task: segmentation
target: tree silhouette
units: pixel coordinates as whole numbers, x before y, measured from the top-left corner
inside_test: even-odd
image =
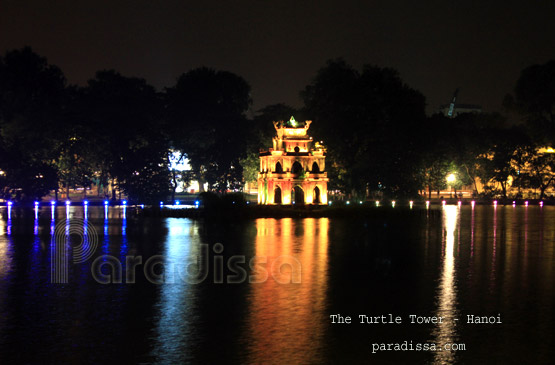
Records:
[[[45,58],[38,55],[28,48],[7,52],[0,62],[0,168],[3,172],[0,181],[3,197],[21,200],[38,199],[57,187],[57,176],[54,161],[57,155],[64,133],[62,113],[65,105],[65,79],[59,68],[49,64]]]
[[[205,181],[211,190],[222,191],[239,188],[242,180],[242,170],[239,159],[245,157],[250,127],[245,116],[251,104],[250,87],[242,78],[232,73],[205,68],[197,68],[180,76],[175,86],[167,90],[166,109],[166,127],[169,133],[172,147],[186,154],[189,160],[194,174],[202,189]]]
[[[330,176],[340,178],[339,185],[343,187],[352,195],[365,196],[367,191],[378,191],[393,196],[400,196],[414,194],[418,188],[418,172],[417,165],[419,148],[418,133],[425,119],[425,104],[423,95],[403,83],[394,69],[365,65],[360,73],[342,60],[332,60],[318,72],[315,78],[302,93],[307,113],[315,121],[313,133],[328,146],[329,156]]]
[[[555,143],[555,60],[551,60],[542,65],[533,65],[526,68],[522,71],[515,87],[514,95],[507,95],[504,104],[510,109],[516,111],[524,117],[530,128],[533,136],[538,142],[551,144]]]

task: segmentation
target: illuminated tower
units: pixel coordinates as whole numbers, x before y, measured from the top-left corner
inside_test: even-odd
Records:
[[[313,144],[313,139],[306,134],[311,122],[298,123],[292,116],[288,122],[273,122],[277,133],[273,140],[273,148],[260,152],[260,169],[258,180],[258,204],[327,204],[327,184],[328,180],[325,164],[326,151],[323,145],[317,142]]]

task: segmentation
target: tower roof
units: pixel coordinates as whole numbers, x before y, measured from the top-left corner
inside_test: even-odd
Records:
[[[284,122],[284,121],[275,122],[277,121],[273,122],[279,138],[283,137],[287,138],[294,137],[303,137],[307,135],[307,131],[312,121],[299,122],[295,120],[293,116],[292,116],[289,121]]]
[[[306,122],[299,122],[295,120],[293,116],[291,116],[290,120],[283,123],[283,126],[286,128],[304,128],[306,124]]]

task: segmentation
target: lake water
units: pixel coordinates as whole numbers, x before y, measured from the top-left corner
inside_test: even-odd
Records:
[[[183,361],[197,363],[437,363],[481,363],[547,364],[553,362],[554,350],[555,207],[449,206],[428,211],[415,209],[371,219],[261,219],[231,223],[195,221],[183,218],[146,218],[138,216],[135,209],[89,207],[86,216],[83,207],[41,208],[39,212],[17,208],[0,210],[0,362],[53,363],[175,363]],[[359,323],[359,315],[394,317],[401,317],[401,323]],[[459,351],[416,351],[418,344],[436,345],[455,344]],[[499,317],[502,323],[466,324],[468,315]],[[411,324],[411,316],[442,317],[442,323]],[[351,316],[352,324],[333,324],[329,315]],[[383,350],[396,344],[405,345],[406,351]]]

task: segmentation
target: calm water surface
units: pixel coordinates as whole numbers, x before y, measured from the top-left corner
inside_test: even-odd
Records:
[[[555,231],[555,207],[448,207],[427,211],[417,210],[371,219],[261,219],[230,224],[204,222],[181,218],[140,218],[133,209],[90,207],[86,215],[81,207],[58,207],[53,215],[49,207],[38,211],[0,209],[0,362],[51,363],[175,363],[184,361],[198,363],[478,363],[548,364],[553,362]],[[65,232],[75,252],[84,239],[90,246],[96,236],[97,248],[83,263],[74,263],[69,249],[67,283],[52,283],[52,268],[57,264],[52,236],[62,240]],[[372,343],[404,343],[465,344],[466,352],[383,351],[372,354]],[[358,315],[380,316],[391,314],[402,317],[403,324],[359,324]],[[500,316],[502,324],[465,324],[468,315]],[[444,317],[442,324],[410,324],[410,314]],[[118,261],[121,265],[121,283],[100,284],[92,275],[93,267],[100,267],[103,278],[118,279]],[[331,314],[351,315],[354,324],[331,324]],[[128,258],[142,258],[135,268],[136,277],[126,275],[132,266]]]

